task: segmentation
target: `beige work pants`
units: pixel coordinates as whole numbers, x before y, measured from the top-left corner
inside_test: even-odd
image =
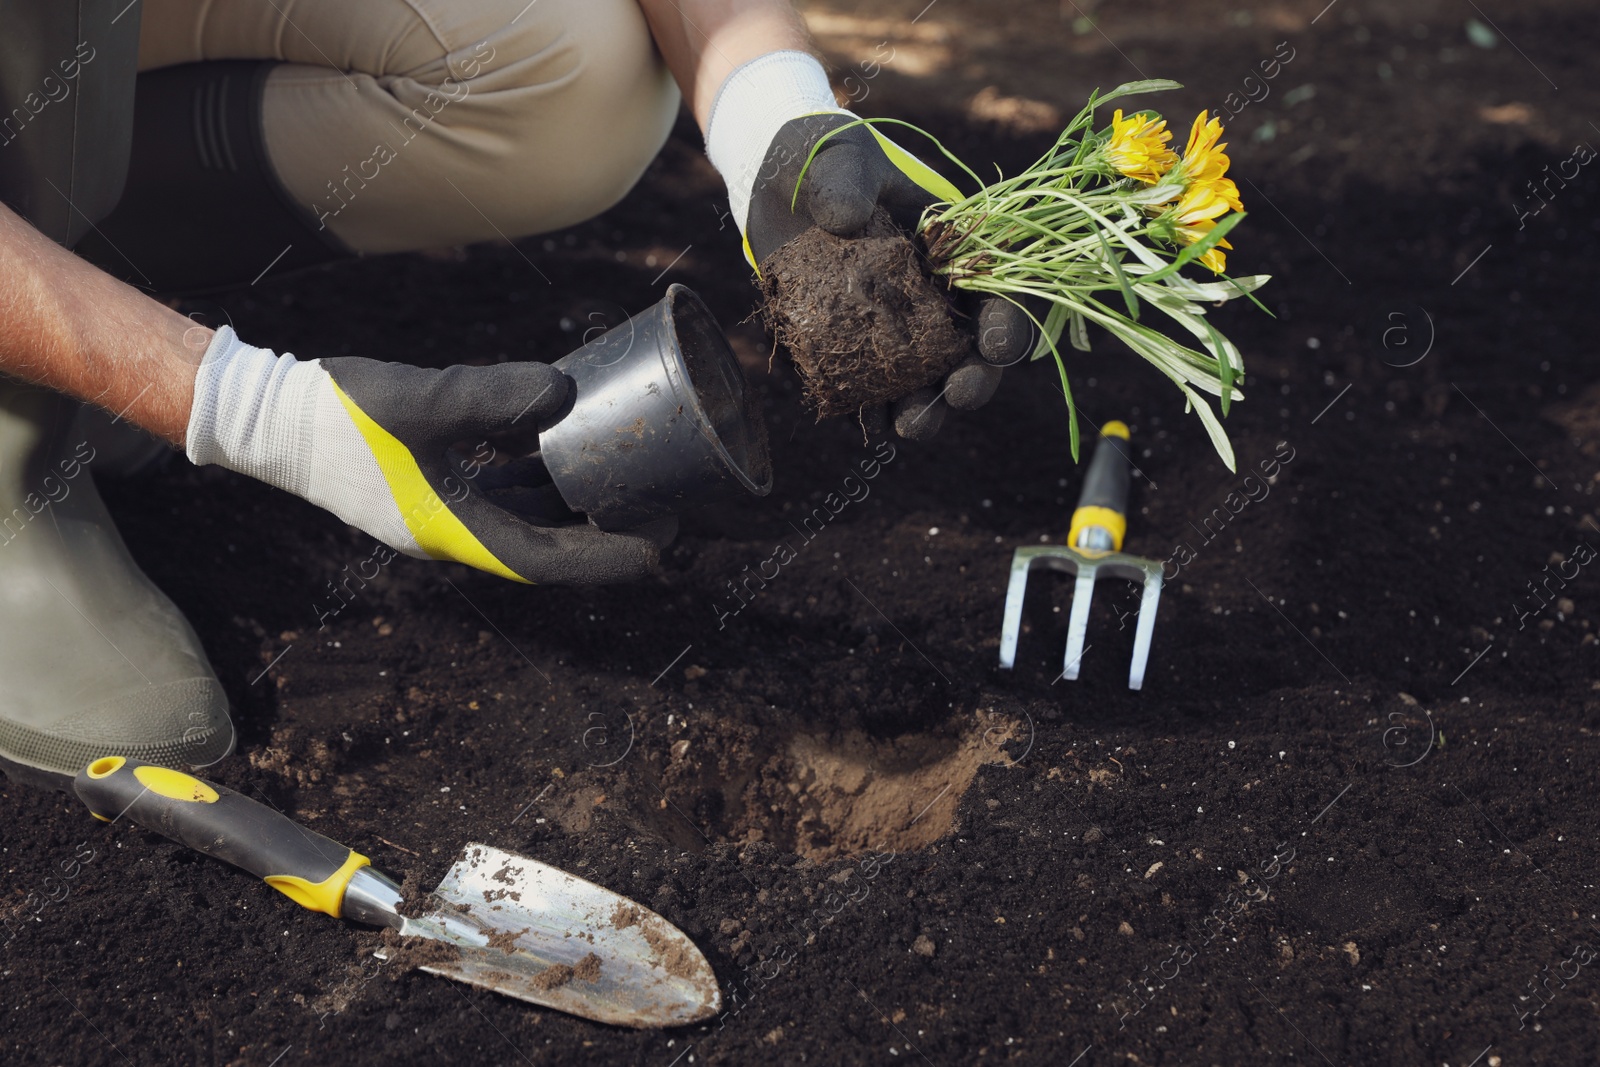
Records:
[[[680,99],[635,0],[158,0],[145,0],[140,45],[140,69],[207,60],[268,59],[283,61],[266,85],[263,120],[269,159],[291,195],[353,250],[372,254],[547,232],[594,216],[623,198],[664,143]]]

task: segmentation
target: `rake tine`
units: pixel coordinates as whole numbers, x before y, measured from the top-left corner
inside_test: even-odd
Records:
[[[1075,582],[1070,615],[1067,644],[1065,653],[1063,677],[1067,680],[1075,680],[1078,676],[1085,641],[1090,608],[1097,568],[1080,564]]]
[[[1031,561],[1027,566],[1018,568],[1015,556],[1009,582],[1004,611],[1000,653],[1000,666],[1004,669],[1013,669],[1020,632],[1026,585],[1031,567]]]
[[[1139,612],[1128,685],[1131,690],[1141,690],[1153,636],[1163,578],[1162,573],[1158,570],[1146,575]]]

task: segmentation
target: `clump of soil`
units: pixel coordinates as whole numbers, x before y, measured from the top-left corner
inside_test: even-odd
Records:
[[[432,911],[437,903],[420,873],[414,870],[405,872],[401,886],[401,899],[396,909],[399,914],[407,918],[418,918]]]
[[[643,936],[656,955],[661,966],[667,973],[676,977],[690,978],[699,972],[696,950],[688,942],[670,936],[658,928],[656,923],[645,923],[642,928]]]
[[[764,318],[777,340],[788,348],[799,371],[806,400],[815,407],[819,419],[846,414],[899,397],[936,381],[968,357],[970,346],[967,336],[956,327],[949,299],[931,277],[916,245],[879,209],[861,237],[839,238],[815,227],[781,247],[760,265]]]
[[[626,929],[640,922],[641,918],[640,910],[635,906],[625,901],[617,905],[611,917],[611,921],[616,930]]]
[[[572,980],[575,974],[575,969],[571,966],[563,964],[554,964],[533,978],[531,983],[538,989],[548,991],[556,989],[566,985]]]
[[[578,980],[592,983],[598,980],[601,974],[602,962],[599,956],[592,952],[587,954],[572,967],[572,977]]]
[[[520,930],[504,930],[488,935],[487,944],[489,948],[507,952],[516,951],[516,942],[522,935],[530,931],[532,927],[525,927]]]

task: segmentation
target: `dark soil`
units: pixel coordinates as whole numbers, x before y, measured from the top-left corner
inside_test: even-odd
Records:
[[[940,379],[971,353],[970,337],[958,328],[949,297],[931,278],[919,248],[879,209],[861,235],[842,239],[815,227],[771,253],[761,266],[762,312],[768,328],[789,353],[800,376],[806,400],[821,418],[849,414],[899,398]]]
[[[371,541],[302,502],[236,475],[185,466],[105,492],[135,556],[191,617],[235,705],[240,753],[209,773],[430,887],[469,840],[519,851],[630,896],[694,937],[724,983],[725,1017],[667,1034],[609,1029],[375,959],[383,935],[301,910],[255,879],[131,826],[98,824],[71,798],[3,785],[0,1060],[7,1064],[632,1064],[869,1063],[1574,1065],[1597,1060],[1600,825],[1600,581],[1585,544],[1599,546],[1600,386],[1593,322],[1598,170],[1563,165],[1578,143],[1600,144],[1593,4],[1394,2],[1057,4],[920,1],[818,11],[814,26],[863,112],[918,122],[981,171],[1026,165],[1088,92],[1147,73],[1191,87],[1150,103],[1180,117],[1218,104],[1287,39],[1295,58],[1228,126],[1249,220],[1231,236],[1235,270],[1272,273],[1269,317],[1247,306],[1217,312],[1251,372],[1227,422],[1243,471],[1282,455],[1270,492],[1248,499],[1162,376],[1103,339],[1071,363],[1081,412],[1130,422],[1139,463],[1128,548],[1171,563],[1144,691],[1126,689],[1132,598],[1110,585],[1097,592],[1081,679],[1059,682],[1070,582],[1038,580],[1014,672],[995,665],[1011,550],[1064,536],[1077,483],[1052,367],[1013,367],[988,408],[950,419],[931,445],[868,441],[850,421],[813,423],[797,380],[756,325],[729,326],[772,428],[775,492],[688,516],[658,579],[610,589],[525,588],[452,566],[397,559],[349,600],[329,590],[373,552]],[[697,137],[685,123],[635,193],[609,215],[560,234],[448,253],[372,259],[260,284],[218,303],[246,339],[308,357],[353,353],[429,364],[558,356],[681,280],[737,325],[757,300]]]

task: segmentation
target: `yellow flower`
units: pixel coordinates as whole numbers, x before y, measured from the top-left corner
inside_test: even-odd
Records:
[[[1214,229],[1219,218],[1229,211],[1243,211],[1242,204],[1236,184],[1225,176],[1230,162],[1224,151],[1228,145],[1219,142],[1223,129],[1221,123],[1203,111],[1195,118],[1183,155],[1177,166],[1177,175],[1183,182],[1183,192],[1176,203],[1166,210],[1155,223],[1156,232],[1165,239],[1189,246],[1201,240]],[[1232,247],[1224,238],[1198,258],[1202,265],[1220,274],[1225,268],[1224,250]]]
[[[1230,210],[1243,211],[1237,187],[1233,181],[1225,177],[1230,161],[1224,151],[1227,147],[1226,143],[1217,143],[1224,130],[1219,120],[1208,117],[1208,111],[1202,111],[1194,120],[1181,163],[1183,177],[1190,188],[1198,186],[1212,189]]]
[[[1172,137],[1165,121],[1149,113],[1137,113],[1125,119],[1121,108],[1114,112],[1111,134],[1104,150],[1104,158],[1120,174],[1154,186],[1178,161],[1178,156],[1165,145]]]
[[[1173,208],[1167,221],[1176,237],[1186,245],[1191,245],[1202,239],[1215,227],[1217,219],[1228,211],[1232,205],[1224,198],[1214,184],[1192,184]],[[1224,239],[1199,257],[1200,264],[1219,274],[1225,269],[1224,249],[1232,249],[1231,245]]]

